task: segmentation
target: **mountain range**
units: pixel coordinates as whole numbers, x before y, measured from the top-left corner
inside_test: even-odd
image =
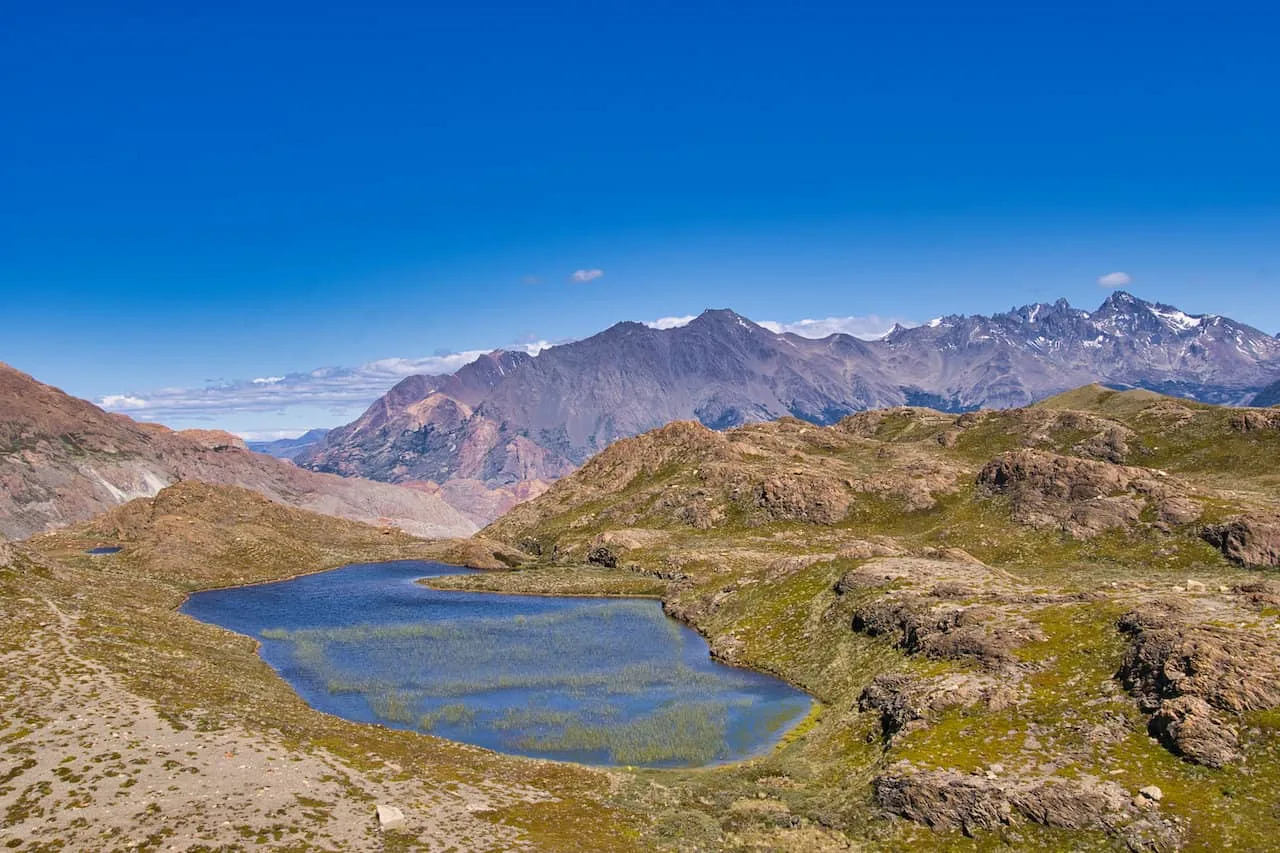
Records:
[[[0,363],[0,536],[16,539],[85,519],[136,498],[153,496],[168,485],[189,480],[251,489],[277,502],[323,514],[399,527],[418,536],[463,536],[475,531],[476,525],[431,493],[357,478],[343,478],[299,469],[291,463],[249,451],[238,437],[216,430],[173,431],[160,425],[137,422],[62,392],[6,365]]]
[[[296,457],[298,464],[314,470],[436,489],[474,519],[488,520],[520,498],[538,493],[614,441],[678,420],[695,420],[716,430],[788,415],[823,426],[859,410],[914,404],[952,412],[1022,406],[1088,383],[1147,389],[1213,403],[1245,405],[1280,376],[1280,339],[1219,315],[1194,315],[1117,290],[1094,312],[1074,308],[1064,300],[1030,305],[992,316],[943,316],[918,327],[897,326],[881,340],[867,341],[840,333],[818,340],[771,331],[730,310],[708,310],[681,327],[662,329],[625,321],[587,339],[552,347],[536,355],[498,350],[446,376],[413,376],[401,381],[354,422],[335,430]]]
[[[272,440],[247,440],[245,443],[248,449],[278,458],[291,460],[323,441],[329,430],[324,428],[316,428],[308,431],[301,435],[294,438],[284,438]]]

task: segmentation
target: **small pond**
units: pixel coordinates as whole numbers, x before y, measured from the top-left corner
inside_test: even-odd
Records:
[[[313,707],[348,719],[425,732],[503,752],[595,764],[684,767],[733,761],[765,752],[811,709],[811,697],[774,678],[712,661],[706,642],[695,632],[665,616],[657,600],[522,596],[433,590],[415,582],[419,578],[466,571],[442,564],[403,561],[352,566],[277,583],[192,594],[181,610],[188,615],[261,640],[261,656]]]
[[[89,549],[84,553],[95,556],[101,556],[115,554],[123,550],[121,546],[102,546]]]

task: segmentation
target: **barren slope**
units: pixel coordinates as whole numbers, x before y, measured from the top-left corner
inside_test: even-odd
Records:
[[[151,496],[169,484],[186,480],[242,486],[286,504],[334,516],[397,526],[421,536],[467,536],[476,526],[435,495],[370,481],[317,474],[248,450],[238,438],[218,431],[174,432],[158,425],[135,422],[124,416],[109,413],[0,363],[0,535],[17,538],[84,519],[136,497]]]

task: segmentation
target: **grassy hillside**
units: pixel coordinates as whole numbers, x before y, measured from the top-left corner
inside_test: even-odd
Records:
[[[6,548],[0,569],[0,706],[0,814],[6,816],[0,842],[15,850],[161,850],[196,839],[218,850],[475,849],[629,849],[637,843],[636,817],[605,802],[614,777],[584,768],[510,758],[427,736],[355,724],[312,710],[257,656],[254,641],[181,615],[175,610],[190,590],[282,578],[356,562],[432,557],[445,548],[394,532],[286,508],[246,490],[187,482],[166,489],[153,499],[140,499],[77,527]],[[372,814],[375,802],[398,803],[411,819],[403,829],[380,836]],[[88,557],[87,547],[122,546],[115,556]]]
[[[824,706],[774,754],[745,768],[642,776],[632,791],[664,814],[651,838],[695,826],[717,845],[740,849],[872,847],[1103,849],[1263,849],[1280,827],[1269,793],[1280,781],[1280,696],[1267,686],[1276,670],[1280,596],[1271,578],[1280,555],[1280,413],[1206,406],[1152,394],[1088,387],[1025,409],[954,416],[918,408],[861,413],[827,429],[788,419],[717,434],[683,423],[615,444],[536,501],[520,506],[481,533],[527,555],[522,573],[443,580],[442,585],[518,590],[663,588],[668,610],[703,632],[723,659],[773,672],[813,692]],[[1158,785],[1158,799],[1138,792]]]
[[[1280,556],[1280,412],[1215,408],[1146,394],[1087,387],[1028,409],[951,415],[915,408],[863,413],[824,429],[790,419],[717,433],[682,423],[618,443],[472,540],[436,543],[282,507],[242,490],[183,483],[78,526],[0,550],[0,663],[3,667],[0,790],[4,842],[15,849],[158,849],[192,835],[212,849],[719,850],[1266,849],[1280,828],[1273,793],[1280,780],[1280,586],[1271,579]],[[432,579],[435,586],[521,592],[661,595],[668,612],[704,633],[720,660],[774,673],[817,696],[819,707],[769,755],[743,764],[697,770],[605,771],[507,757],[413,733],[353,724],[312,711],[256,656],[253,642],[176,613],[189,590],[281,578],[361,560],[435,557],[510,571]],[[371,817],[375,801],[405,805],[410,824],[380,836]],[[121,545],[113,557],[87,557],[85,549]]]

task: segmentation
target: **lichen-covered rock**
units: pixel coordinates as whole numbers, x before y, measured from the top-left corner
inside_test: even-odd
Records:
[[[1005,709],[1016,697],[1016,689],[1008,681],[974,673],[951,673],[928,679],[907,673],[889,673],[877,677],[859,694],[858,710],[879,712],[882,732],[886,740],[924,724],[927,720],[946,708],[971,706],[982,704],[993,710]]]
[[[906,652],[923,654],[929,657],[950,659],[969,658],[988,668],[999,668],[1015,663],[1014,650],[1032,638],[1033,631],[1025,619],[1017,618],[983,605],[962,606],[953,602],[929,598],[914,594],[900,594],[877,598],[860,604],[854,611],[852,623],[853,630],[872,636],[885,636]]]
[[[1168,515],[1185,516],[1193,508],[1184,503],[1170,503],[1173,498],[1186,498],[1187,488],[1156,471],[1026,449],[1005,453],[993,459],[978,473],[978,484],[990,492],[1008,495],[1016,521],[1038,529],[1059,529],[1076,538],[1088,538],[1110,529],[1135,525],[1148,505],[1169,506]]]
[[[1249,629],[1225,627],[1196,621],[1195,611],[1185,602],[1166,601],[1150,604],[1125,614],[1118,623],[1119,629],[1133,639],[1117,675],[1138,700],[1141,710],[1151,714],[1150,729],[1170,750],[1194,762],[1218,767],[1237,758],[1238,737],[1234,720],[1246,712],[1280,707],[1280,652],[1274,639]]]
[[[1150,731],[1164,743],[1186,759],[1210,767],[1219,768],[1237,759],[1239,742],[1237,728],[1200,696],[1184,695],[1163,702],[1151,718]]]
[[[755,503],[774,519],[803,521],[818,524],[834,524],[843,519],[847,513],[851,502],[850,490],[840,481],[820,476],[801,474],[781,474],[767,478],[757,486],[754,492]]]
[[[618,559],[616,554],[609,547],[601,546],[593,547],[588,553],[586,562],[608,568],[616,568],[618,564]]]
[[[875,798],[881,807],[914,821],[937,829],[959,829],[969,836],[977,829],[992,829],[1025,821],[1031,821],[1049,826],[1072,829],[1114,830],[1132,818],[1131,796],[1116,783],[1081,780],[1037,779],[992,779],[945,770],[924,771],[895,768],[874,781]]]
[[[1133,431],[1118,424],[1076,445],[1073,449],[1079,455],[1094,459],[1117,464],[1124,463],[1130,452],[1129,440],[1134,436]]]
[[[1229,559],[1246,566],[1263,567],[1280,567],[1280,516],[1249,515],[1224,523],[1205,527],[1201,534],[1204,539],[1218,549]]]

